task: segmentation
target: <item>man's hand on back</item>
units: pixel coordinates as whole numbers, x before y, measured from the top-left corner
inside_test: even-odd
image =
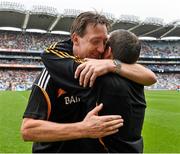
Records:
[[[98,138],[113,134],[119,131],[118,130],[118,129],[123,126],[123,120],[120,115],[110,115],[98,116],[98,112],[102,109],[103,105],[101,104],[97,106],[87,114],[83,121],[81,122],[82,126],[82,133],[84,138]]]

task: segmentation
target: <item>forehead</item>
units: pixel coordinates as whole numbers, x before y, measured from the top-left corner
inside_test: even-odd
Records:
[[[105,24],[95,24],[97,25],[93,24],[89,24],[89,26],[88,24],[85,30],[85,34],[84,37],[85,35],[91,37],[103,38],[107,39],[108,37],[108,32],[107,28]]]

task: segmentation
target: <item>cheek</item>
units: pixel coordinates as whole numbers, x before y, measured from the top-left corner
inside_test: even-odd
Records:
[[[87,49],[87,51],[89,55],[93,54],[97,52],[97,47],[92,45],[89,45]]]
[[[97,49],[96,46],[93,45],[89,43],[85,42],[84,43],[80,42],[82,43],[80,47],[81,52],[79,53],[82,55],[78,55],[82,58],[86,58],[84,57],[91,58],[97,58],[98,57],[97,53]]]
[[[83,52],[87,54],[92,53],[95,49],[93,46],[86,43],[87,44],[82,45],[81,48]]]
[[[79,49],[79,54],[77,55],[81,58],[84,58],[89,57],[89,47],[85,45],[81,45]]]

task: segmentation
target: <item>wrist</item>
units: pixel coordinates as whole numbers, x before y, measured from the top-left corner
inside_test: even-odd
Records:
[[[87,129],[85,126],[85,125],[84,121],[80,121],[82,122],[78,122],[79,133],[80,133],[81,138],[88,138],[88,134]]]
[[[120,76],[121,72],[121,65],[122,65],[121,61],[117,59],[113,59],[114,69],[114,71],[112,72],[119,74]]]
[[[114,72],[115,67],[114,63],[112,59],[103,59],[102,61],[104,62],[102,63],[104,67],[103,66],[104,70],[103,68],[104,74],[106,73],[113,72]],[[103,75],[103,74],[102,73],[102,75]]]
[[[114,61],[112,58],[111,60],[110,59],[108,65],[107,69],[108,67],[108,72],[116,73],[115,72],[116,64],[115,66]]]

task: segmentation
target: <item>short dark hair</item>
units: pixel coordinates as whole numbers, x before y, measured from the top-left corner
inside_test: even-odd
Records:
[[[109,21],[105,16],[100,14],[96,12],[86,11],[88,12],[84,12],[78,15],[73,22],[71,26],[71,27],[70,31],[71,35],[75,32],[76,33],[80,36],[83,37],[85,33],[86,27],[90,24],[94,24],[95,27],[97,24],[101,24],[106,25],[106,26],[109,31],[110,26],[110,22]]]
[[[140,54],[141,46],[141,44],[137,36],[133,33],[127,30],[119,29],[120,30],[116,30],[110,33],[110,38],[109,36],[108,44],[112,49],[112,51],[114,59],[118,59],[125,63],[131,64],[135,63],[138,59]]]

